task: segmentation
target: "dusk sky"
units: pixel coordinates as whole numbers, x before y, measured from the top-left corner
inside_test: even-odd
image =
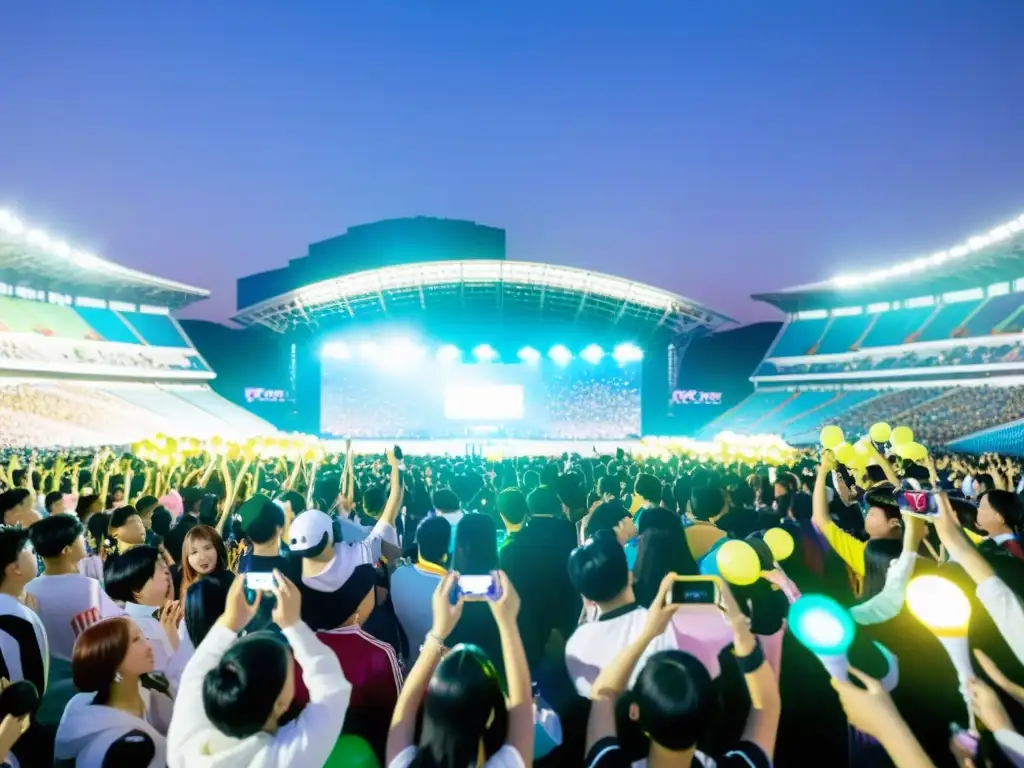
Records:
[[[779,316],[748,295],[945,248],[1024,211],[1024,66],[1021,62],[1024,4],[1019,0],[460,0],[95,2],[0,3],[0,206],[116,262],[212,289],[214,296],[187,315],[221,320],[233,313],[236,277],[279,265],[354,224],[420,214],[473,220],[507,229],[509,258],[562,263],[630,277],[684,294],[746,321]]]

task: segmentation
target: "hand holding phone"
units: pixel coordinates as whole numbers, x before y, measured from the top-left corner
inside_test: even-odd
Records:
[[[717,579],[712,576],[677,576],[672,585],[667,596],[667,604],[674,605],[702,605],[719,606],[721,602],[721,590]]]
[[[272,572],[247,572],[245,575],[245,585],[247,589],[253,592],[273,592],[277,586],[276,580]]]
[[[897,491],[896,498],[897,505],[902,514],[926,519],[938,517],[939,513],[935,492],[912,490]]]
[[[450,597],[450,604],[455,605],[461,598],[468,601],[497,601],[501,596],[500,585],[494,573],[483,575],[460,575],[454,585]]]

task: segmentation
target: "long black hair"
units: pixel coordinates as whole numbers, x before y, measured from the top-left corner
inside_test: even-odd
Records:
[[[497,670],[480,648],[472,645],[458,645],[439,663],[430,681],[423,707],[422,729],[417,753],[410,768],[463,768],[477,763],[480,742],[483,740],[486,759],[490,758],[506,742],[508,723],[507,707]]]
[[[898,539],[872,539],[866,543],[864,553],[865,571],[862,589],[860,596],[861,600],[867,600],[879,594],[885,585],[890,564],[899,557],[903,550],[903,542]]]

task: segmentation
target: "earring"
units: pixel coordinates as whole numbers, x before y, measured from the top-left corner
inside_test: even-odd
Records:
[[[119,672],[115,672],[114,678],[114,682],[117,683],[123,681],[123,675]]]

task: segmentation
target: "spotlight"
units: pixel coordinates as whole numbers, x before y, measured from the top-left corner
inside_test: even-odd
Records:
[[[438,348],[436,355],[437,360],[441,362],[453,362],[458,361],[461,357],[461,353],[458,348],[451,344],[445,344]]]
[[[572,360],[573,356],[571,352],[563,345],[558,344],[553,347],[549,350],[549,358],[558,365],[564,367]]]
[[[518,357],[522,362],[530,364],[535,364],[540,361],[541,356],[540,352],[531,347],[525,347],[518,351]]]
[[[351,351],[346,343],[340,342],[328,342],[323,345],[322,352],[322,357],[327,358],[339,359],[346,360],[351,358]]]
[[[623,343],[614,347],[613,356],[618,363],[623,364],[633,362],[640,362],[643,358],[643,351],[637,346],[631,343]]]
[[[479,345],[473,349],[473,353],[477,360],[481,362],[490,362],[497,358],[498,355],[496,350],[487,343]]]
[[[584,349],[580,354],[580,357],[591,364],[597,364],[602,360],[605,354],[604,350],[599,346],[595,344],[591,344]]]
[[[414,362],[419,360],[423,356],[425,352],[424,348],[407,338],[396,338],[388,345],[389,354],[396,359],[406,362]]]

